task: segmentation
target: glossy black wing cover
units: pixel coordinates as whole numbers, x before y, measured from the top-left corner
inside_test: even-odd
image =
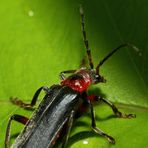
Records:
[[[63,86],[57,85],[53,85],[43,99],[40,104],[38,108],[21,133],[17,138],[12,146],[14,148],[45,148],[52,147],[56,138],[66,122],[72,110],[76,111],[81,101],[79,94],[72,90],[71,88]]]

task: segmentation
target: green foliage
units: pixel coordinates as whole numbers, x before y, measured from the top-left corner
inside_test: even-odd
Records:
[[[92,93],[101,94],[110,100],[118,104],[125,104],[123,107],[119,106],[124,112],[132,112],[137,114],[137,118],[130,120],[114,118],[106,118],[113,114],[109,108],[102,105],[95,107],[98,127],[112,135],[116,140],[116,145],[109,145],[106,140],[90,132],[81,132],[84,131],[90,131],[89,125],[91,120],[86,115],[78,121],[82,123],[80,127],[76,126],[73,130],[72,135],[69,141],[69,146],[75,148],[84,146],[83,141],[87,139],[89,143],[85,147],[121,147],[125,148],[132,147],[136,148],[143,147],[147,147],[148,123],[147,115],[148,107],[148,79],[147,75],[148,71],[147,29],[148,23],[147,15],[148,11],[147,6],[148,2],[145,0],[124,0],[112,1],[106,0],[78,1],[59,0],[55,1],[51,0],[33,0],[21,1],[17,0],[13,1],[0,1],[0,64],[0,103],[1,107],[0,120],[0,145],[3,146],[5,133],[8,119],[12,114],[16,113],[27,116],[31,116],[31,113],[10,104],[9,100],[10,96],[16,96],[24,100],[29,102],[36,89],[43,85],[49,86],[53,84],[59,83],[59,74],[62,70],[77,69],[81,60],[85,53],[85,49],[83,44],[80,25],[79,6],[80,2],[83,5],[85,12],[87,34],[95,64],[96,64],[112,49],[124,42],[129,42],[141,49],[142,57],[131,49],[123,49],[106,62],[101,68],[101,74],[107,79],[107,83],[94,86],[91,90]],[[12,131],[13,135],[21,130],[22,126],[14,122]],[[85,122],[88,126],[85,128]],[[73,136],[78,134],[80,136]]]

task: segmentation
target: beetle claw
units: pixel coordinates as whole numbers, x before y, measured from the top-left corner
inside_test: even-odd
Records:
[[[115,144],[115,139],[112,137],[108,135],[107,138],[110,143]]]
[[[127,118],[131,119],[129,118],[136,118],[136,114],[129,114],[128,113]]]

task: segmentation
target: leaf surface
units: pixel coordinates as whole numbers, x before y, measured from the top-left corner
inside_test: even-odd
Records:
[[[114,137],[116,140],[116,145],[111,145],[104,139],[90,132],[90,119],[87,115],[78,120],[77,126],[80,121],[80,127],[74,127],[68,145],[73,148],[83,147],[86,139],[85,147],[102,147],[106,148],[111,147],[133,147],[138,148],[142,146],[147,148],[148,122],[147,118],[148,104],[148,76],[147,78],[148,68],[147,32],[148,20],[147,15],[148,11],[147,6],[148,2],[145,0],[126,0],[124,1],[120,0],[112,2],[108,0],[76,1],[60,0],[54,1],[50,0],[12,1],[9,0],[0,2],[0,54],[0,103],[1,107],[0,120],[0,145],[3,146],[5,133],[9,116],[15,113],[27,116],[31,116],[31,112],[27,112],[11,104],[8,99],[12,96],[16,96],[27,102],[30,101],[35,91],[41,86],[50,86],[59,83],[59,73],[64,70],[77,69],[81,60],[85,54],[85,49],[83,43],[81,31],[79,11],[79,4],[83,5],[85,13],[86,27],[87,34],[92,52],[94,62],[96,66],[102,58],[113,49],[125,42],[129,42],[135,45],[141,50],[142,56],[138,55],[136,52],[129,48],[122,49],[117,54],[112,57],[101,67],[100,72],[107,80],[107,84],[100,84],[95,86],[90,89],[90,93],[100,94],[117,104],[121,110],[128,113],[132,112],[137,114],[137,119],[128,120],[115,118],[107,118],[113,114],[109,108],[103,105],[95,105],[97,121],[97,126]],[[13,122],[12,135],[20,131],[24,127],[19,124]],[[118,104],[126,104],[121,106]]]

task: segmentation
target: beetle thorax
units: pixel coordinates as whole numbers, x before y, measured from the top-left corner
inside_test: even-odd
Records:
[[[68,77],[60,83],[62,84],[60,85],[68,86],[72,88],[74,90],[80,92],[86,91],[88,87],[89,87],[92,82],[90,75],[90,72],[89,71],[84,69],[81,69],[77,71],[72,75]]]

